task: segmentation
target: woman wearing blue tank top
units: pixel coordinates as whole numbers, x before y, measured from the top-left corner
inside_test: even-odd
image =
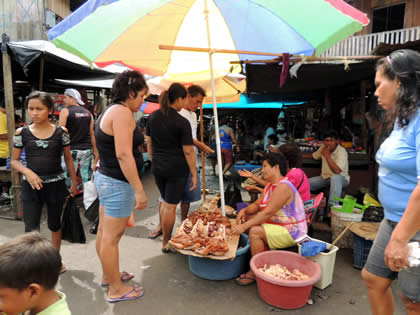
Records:
[[[378,173],[379,182],[378,189],[379,200],[384,208],[385,217],[381,223],[362,274],[367,287],[371,308],[373,314],[394,314],[394,308],[393,295],[390,287],[393,280],[398,278],[398,289],[408,314],[420,314],[420,267],[409,266],[408,259],[408,241],[420,241],[420,187],[419,183],[420,171],[420,53],[410,50],[398,50],[377,62],[375,82],[376,88],[375,94],[378,98],[378,103],[387,113],[392,132],[382,144],[376,154],[376,160],[379,166]]]

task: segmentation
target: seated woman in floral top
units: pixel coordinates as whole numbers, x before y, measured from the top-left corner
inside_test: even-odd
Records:
[[[266,244],[271,249],[285,248],[294,246],[298,240],[302,239],[307,233],[307,226],[304,207],[302,200],[294,185],[285,177],[286,171],[286,159],[282,153],[268,153],[265,158],[262,165],[262,171],[264,179],[269,181],[258,200],[241,210],[237,217],[237,226],[233,228],[232,234],[240,234],[249,230],[249,235],[251,246],[251,254],[254,255],[266,250]],[[247,273],[243,274],[236,280],[239,285],[248,285],[255,282],[255,276],[251,269]]]

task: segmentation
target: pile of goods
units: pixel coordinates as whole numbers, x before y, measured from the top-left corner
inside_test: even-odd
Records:
[[[262,272],[269,276],[277,278],[283,280],[306,280],[310,278],[309,276],[301,272],[297,269],[295,269],[291,271],[286,267],[279,264],[269,265],[265,264],[264,267],[258,269]]]
[[[229,249],[227,241],[230,233],[231,225],[230,221],[227,217],[223,216],[221,210],[217,208],[217,198],[214,198],[216,201],[206,203],[203,210],[203,205],[197,210],[192,213],[185,219],[177,230],[174,236],[171,238],[170,243],[174,248],[179,249],[191,250],[201,255],[206,256],[210,254],[218,256],[224,255]]]

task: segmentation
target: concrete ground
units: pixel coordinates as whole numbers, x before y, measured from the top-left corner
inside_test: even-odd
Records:
[[[278,312],[286,314],[370,314],[367,292],[358,270],[352,267],[352,251],[347,249],[338,250],[336,259],[333,284],[324,290],[313,289],[311,296],[313,303],[297,310],[282,310],[266,304],[259,296],[257,286],[240,287],[233,280],[219,281],[204,280],[196,276],[189,270],[187,257],[180,254],[162,254],[159,240],[149,240],[146,235],[158,224],[157,207],[158,192],[154,184],[153,177],[148,170],[143,180],[148,198],[148,208],[142,211],[136,211],[136,226],[127,230],[120,243],[120,269],[133,272],[137,275],[131,283],[143,286],[146,294],[138,300],[109,304],[106,300],[107,290],[100,287],[101,267],[95,251],[95,236],[89,233],[90,223],[83,218],[87,239],[86,244],[75,244],[63,242],[61,253],[68,271],[60,277],[57,289],[66,293],[71,313],[80,315],[103,314],[208,314],[214,315],[219,314],[264,314]],[[0,219],[0,243],[14,237],[23,232],[23,222]],[[400,299],[396,297],[396,314],[405,314]],[[49,238],[50,234],[44,221],[41,228],[43,234]],[[216,182],[209,172],[209,182]],[[191,208],[196,208],[198,203]]]

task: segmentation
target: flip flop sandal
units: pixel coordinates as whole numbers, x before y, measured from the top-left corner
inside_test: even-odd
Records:
[[[129,273],[125,271],[123,271],[121,276],[120,278],[122,282],[125,282],[130,280],[134,278],[136,276],[133,274]],[[109,283],[104,283],[106,282],[102,283],[101,284],[102,287],[106,287],[109,286]]]
[[[246,275],[241,275],[240,277],[235,279],[235,281],[238,285],[243,286],[247,286],[252,284],[256,282],[256,279],[251,277],[247,277]],[[251,280],[248,282],[243,282],[243,280]]]
[[[118,298],[112,298],[108,297],[107,300],[110,303],[115,303],[119,302],[132,300],[137,299],[143,296],[144,294],[144,289],[139,287],[134,286],[132,290]],[[141,294],[134,296],[128,296],[132,293],[135,292],[139,292],[141,289]]]
[[[162,235],[162,231],[153,230],[155,231],[151,231],[148,236],[149,239],[155,239],[161,235]]]
[[[168,254],[169,253],[175,253],[176,251],[170,244],[169,242],[165,247],[161,248],[162,253]]]

